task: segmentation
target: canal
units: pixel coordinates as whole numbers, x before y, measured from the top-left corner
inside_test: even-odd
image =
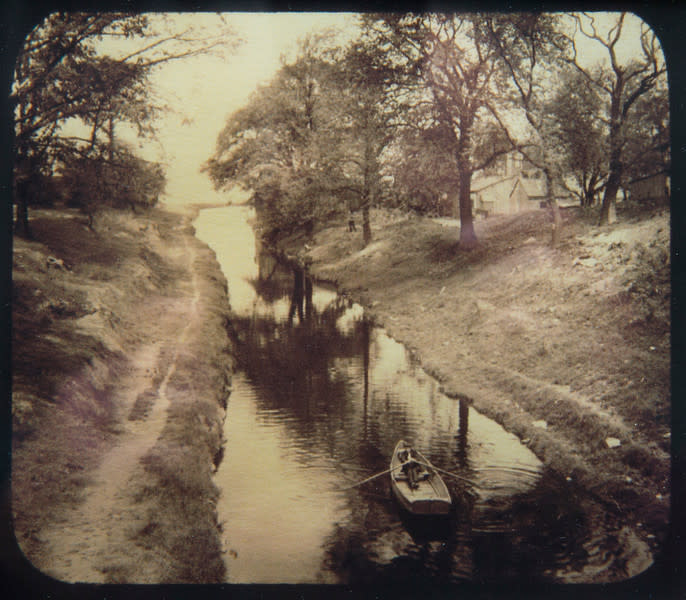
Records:
[[[647,548],[631,530],[571,481],[546,469],[525,444],[461,400],[446,397],[409,352],[366,318],[363,308],[333,290],[313,283],[306,273],[282,264],[260,249],[250,224],[252,213],[249,207],[236,206],[202,210],[195,224],[197,236],[213,249],[228,282],[232,319],[230,330],[239,360],[226,413],[224,454],[214,479],[222,494],[218,506],[229,583],[401,583],[470,581],[496,583],[616,581],[634,575],[651,562]],[[445,478],[456,507],[448,519],[429,523],[407,517],[391,496],[388,475],[357,486],[359,481],[388,468],[392,450],[399,439],[409,440],[437,466],[457,476]]]

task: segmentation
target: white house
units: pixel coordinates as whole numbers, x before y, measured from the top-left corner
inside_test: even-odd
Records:
[[[539,208],[547,198],[547,188],[544,173],[539,169],[530,164],[517,151],[505,155],[495,164],[472,178],[471,193],[474,210],[477,215],[508,214]],[[555,190],[555,197],[559,199],[567,197],[568,193],[561,190]]]

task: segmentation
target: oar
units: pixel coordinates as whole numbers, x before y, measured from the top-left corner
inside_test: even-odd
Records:
[[[416,462],[430,469],[434,469],[440,472],[453,477],[467,482],[473,485],[478,487],[477,483],[471,480],[466,478],[444,470],[439,468],[434,465],[429,464],[419,461],[415,459]]]
[[[382,472],[378,473],[363,480],[353,485],[341,489],[344,490],[351,489],[372,480],[383,475],[390,473],[390,472],[402,467],[402,465],[398,465],[398,466],[388,469]]]

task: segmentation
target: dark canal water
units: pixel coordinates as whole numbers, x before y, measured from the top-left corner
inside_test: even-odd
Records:
[[[286,267],[257,250],[248,207],[204,209],[196,222],[197,236],[213,248],[228,281],[240,370],[234,376],[225,422],[225,451],[215,479],[222,493],[218,509],[223,528],[228,581],[244,583],[376,583],[481,581],[488,582],[591,582],[624,579],[646,569],[652,558],[635,534],[567,480],[549,472],[521,441],[461,401],[448,398],[403,347],[366,319],[362,308],[331,290],[314,284],[305,274]],[[445,477],[457,507],[448,519],[429,523],[408,518],[391,496],[388,475],[357,487],[349,487],[375,473],[387,469],[394,446],[401,437],[411,442],[437,466],[464,479]]]

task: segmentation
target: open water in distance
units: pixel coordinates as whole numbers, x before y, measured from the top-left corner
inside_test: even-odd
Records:
[[[361,307],[259,251],[250,223],[251,208],[236,206],[202,210],[195,224],[198,237],[212,247],[228,281],[239,367],[235,375],[224,426],[225,450],[214,480],[222,492],[217,509],[223,529],[228,582],[242,583],[439,583],[466,580],[481,582],[590,581],[616,580],[630,576],[650,565],[650,554],[632,531],[617,522],[572,483],[545,470],[534,454],[514,436],[461,401],[447,398],[404,348],[367,320]],[[429,523],[407,517],[391,496],[388,475],[354,488],[349,486],[388,467],[392,450],[399,439],[409,440],[437,466],[472,482],[445,477],[457,506],[450,518]]]

